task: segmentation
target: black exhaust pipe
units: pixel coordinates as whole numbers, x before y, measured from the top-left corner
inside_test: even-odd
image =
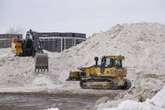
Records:
[[[94,58],[95,62],[95,66],[98,66],[98,62],[99,58],[97,57]]]

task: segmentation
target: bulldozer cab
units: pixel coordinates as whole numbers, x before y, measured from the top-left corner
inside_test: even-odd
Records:
[[[103,68],[112,68],[110,67],[122,68],[122,61],[124,60],[124,56],[104,56],[101,58],[101,62],[100,67]],[[96,64],[97,66],[98,64],[98,58],[95,58]],[[96,61],[96,59],[97,59],[97,60]]]

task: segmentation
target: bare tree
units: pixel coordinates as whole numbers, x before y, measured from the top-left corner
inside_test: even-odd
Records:
[[[12,27],[10,27],[7,31],[6,33],[11,34],[23,34],[24,33],[24,29],[20,27],[16,28]]]

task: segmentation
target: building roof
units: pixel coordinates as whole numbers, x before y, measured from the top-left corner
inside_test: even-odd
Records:
[[[66,32],[67,33],[63,32],[65,33],[57,32],[44,32],[40,33],[36,32],[34,33],[36,34],[40,37],[57,37],[55,36],[60,37],[75,37],[86,38],[86,34],[82,33],[78,33]]]

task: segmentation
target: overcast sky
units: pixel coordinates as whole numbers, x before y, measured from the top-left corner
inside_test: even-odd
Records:
[[[145,22],[157,22],[165,24],[165,0],[0,0],[0,33],[5,33],[10,28],[22,28],[26,30],[30,28],[36,31],[45,31],[76,32],[84,32],[90,34],[94,32],[103,31],[110,29],[113,25],[121,23]]]

